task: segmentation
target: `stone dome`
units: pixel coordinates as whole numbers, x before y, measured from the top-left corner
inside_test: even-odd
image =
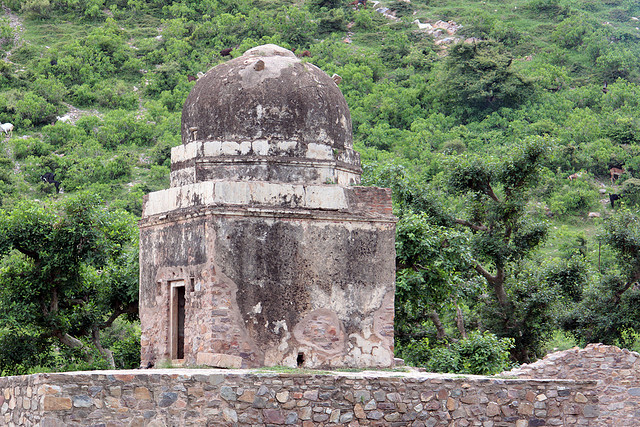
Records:
[[[359,183],[361,173],[359,155],[352,148],[352,125],[349,110],[343,95],[333,79],[317,67],[298,58],[290,50],[270,44],[252,48],[239,57],[214,67],[198,80],[186,100],[182,114],[182,145],[172,151],[172,186],[210,180],[257,180],[302,183],[333,183],[347,185]]]
[[[250,49],[243,55],[213,68],[199,79],[186,100],[182,115],[182,139],[184,144],[194,139],[190,129],[197,128],[196,139],[230,141],[239,141],[261,139],[296,140],[302,142],[322,143],[337,148],[352,147],[351,119],[347,104],[341,92],[331,77],[312,64],[303,62],[290,51],[275,45],[264,45]]]

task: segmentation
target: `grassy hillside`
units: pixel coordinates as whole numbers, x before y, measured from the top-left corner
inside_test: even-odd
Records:
[[[640,132],[640,4],[633,0],[503,0],[489,1],[427,0],[371,2],[359,9],[337,0],[282,1],[268,0],[218,1],[210,0],[5,0],[0,17],[0,121],[14,123],[13,137],[5,136],[0,154],[0,196],[3,209],[11,210],[21,199],[59,199],[88,190],[102,197],[110,205],[140,216],[143,195],[169,186],[170,148],[180,143],[180,110],[193,84],[188,79],[259,44],[272,43],[312,54],[308,60],[328,73],[342,76],[341,89],[351,109],[355,143],[363,158],[363,183],[394,187],[398,217],[424,213],[430,234],[437,215],[471,216],[471,202],[451,189],[451,170],[477,157],[498,170],[520,144],[543,144],[548,152],[540,162],[540,174],[521,201],[527,214],[548,225],[548,237],[510,269],[524,276],[535,270],[538,281],[577,271],[571,282],[582,290],[596,289],[605,272],[625,273],[614,250],[596,241],[605,220],[616,213],[607,205],[609,194],[624,192],[626,206],[636,209],[640,196]],[[483,285],[468,275],[440,275],[437,283],[461,281],[465,289],[436,307],[423,308],[420,319],[401,331],[399,349],[431,348],[439,339],[425,314],[432,309],[440,313],[449,335],[456,335],[456,309],[469,329],[487,329],[487,315],[474,305],[488,297]],[[577,327],[562,326],[563,317],[582,301],[557,298],[564,306],[549,305],[549,316],[526,327],[545,329],[531,342],[534,355],[553,332]],[[633,321],[597,337],[575,334],[576,340],[607,339],[633,343]],[[46,172],[53,172],[63,191],[59,194],[39,177]],[[613,166],[626,172],[613,183],[609,171]],[[458,235],[447,235],[440,244],[446,245]],[[222,56],[221,51],[232,47],[230,56]],[[496,187],[501,198],[507,186]]]

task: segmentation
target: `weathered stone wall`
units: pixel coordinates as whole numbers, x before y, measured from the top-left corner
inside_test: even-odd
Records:
[[[178,280],[185,284],[184,361],[185,365],[203,365],[235,368],[278,365],[317,367],[388,367],[393,365],[393,304],[395,285],[395,219],[392,215],[390,190],[369,187],[309,186],[275,183],[239,182],[207,182],[151,194],[145,205],[146,218],[141,221],[141,263],[140,312],[142,327],[142,364],[171,359],[170,316],[171,284]],[[216,204],[215,197],[226,200],[224,204]]]
[[[584,415],[593,415],[597,411],[601,425],[616,426],[640,426],[640,354],[613,346],[608,346],[600,344],[590,344],[583,349],[575,348],[550,354],[540,361],[522,366],[504,374],[517,376],[521,378],[550,378],[584,380],[597,380],[598,400],[597,407],[589,406],[589,413]]]
[[[592,408],[598,400],[595,381],[503,379],[498,378],[449,376],[420,373],[402,373],[385,372],[314,374],[270,373],[251,371],[201,370],[170,369],[172,370],[114,371],[66,373],[0,378],[0,424],[11,426],[31,426],[52,427],[98,425],[117,427],[122,426],[206,426],[258,425],[333,426],[482,426],[487,427],[510,426],[559,426],[578,425],[587,426],[620,425],[603,423]]]

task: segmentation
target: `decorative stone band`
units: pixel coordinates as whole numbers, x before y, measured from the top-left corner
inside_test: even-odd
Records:
[[[176,187],[191,184],[198,182],[223,180],[266,181],[298,184],[336,184],[344,186],[356,185],[360,184],[360,168],[339,162],[322,160],[311,160],[296,158],[245,156],[241,157],[226,157],[204,158],[178,164],[172,164],[171,179],[171,187]]]
[[[359,156],[357,152],[349,148],[334,149],[329,145],[318,143],[307,143],[290,140],[275,140],[260,139],[252,141],[197,141],[172,148],[171,187],[213,180],[269,181],[311,184],[319,184],[332,183],[346,186],[359,184],[361,171]]]
[[[390,190],[373,187],[343,187],[335,185],[309,185],[265,182],[261,181],[207,181],[150,193],[145,199],[142,218],[164,214],[181,209],[208,206],[247,207],[270,207],[280,209],[294,209],[367,212],[381,216],[387,216],[395,223],[392,213]]]
[[[273,156],[300,157],[310,159],[338,161],[356,166],[360,166],[359,153],[349,148],[335,149],[326,144],[310,143],[306,144],[293,140],[276,140],[258,139],[253,141],[196,141],[175,147],[171,150],[172,163],[178,163],[202,157],[235,156]]]

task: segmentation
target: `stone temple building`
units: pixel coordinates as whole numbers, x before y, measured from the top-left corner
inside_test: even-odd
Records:
[[[297,58],[292,52],[272,44],[253,48],[240,57],[214,67],[197,82],[186,101],[182,115],[182,143],[171,152],[171,188],[146,195],[140,229],[140,313],[142,332],[142,364],[170,362],[187,366],[250,367],[280,365],[311,368],[328,367],[392,367],[395,276],[395,225],[389,189],[358,186],[361,172],[359,156],[352,148],[351,117],[345,100],[334,80],[316,67]]]

